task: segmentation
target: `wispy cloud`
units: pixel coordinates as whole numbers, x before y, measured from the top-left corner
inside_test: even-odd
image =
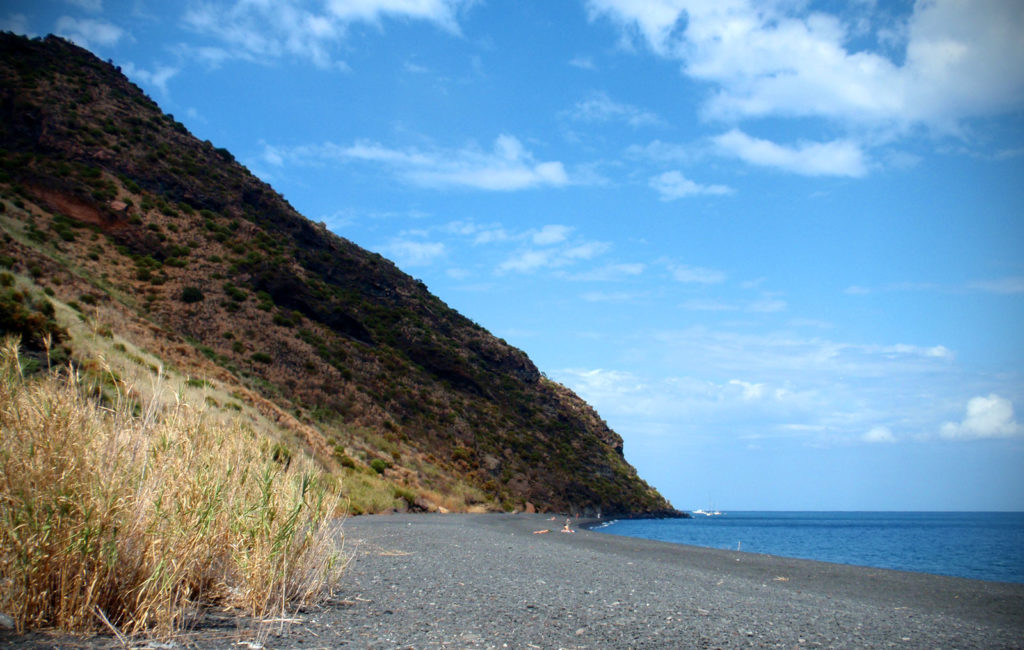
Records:
[[[699,195],[723,195],[730,194],[733,190],[729,187],[721,184],[703,185],[686,178],[678,169],[665,172],[653,177],[649,181],[650,187],[657,191],[664,202]]]
[[[286,148],[266,145],[263,154],[264,161],[272,165],[320,163],[326,161],[346,163],[365,162],[383,166],[408,183],[435,189],[462,188],[495,191],[510,191],[541,187],[562,187],[571,182],[562,163],[557,161],[537,161],[531,152],[527,151],[516,137],[502,133],[495,141],[492,150],[487,151],[473,145],[458,149],[442,149],[420,150],[415,148],[395,149],[371,141],[360,141],[348,146],[340,146],[333,143]]]
[[[922,400],[946,403],[965,387],[953,379],[956,374],[950,350],[901,344],[862,344],[799,336],[784,332],[758,334],[705,327],[692,327],[683,329],[636,332],[636,341],[616,340],[616,346],[629,350],[629,367],[641,370],[583,368],[563,369],[555,377],[573,388],[614,422],[628,422],[632,435],[710,436],[736,440],[752,434],[778,436],[816,446],[895,442],[920,438],[922,432],[939,430],[945,414],[914,407]],[[968,431],[1020,432],[1005,402],[977,405],[976,414],[945,427],[946,435]],[[593,298],[618,298],[614,292],[606,296],[597,293]],[[650,342],[641,347],[638,340]]]
[[[659,116],[654,113],[632,105],[613,101],[606,93],[598,92],[579,102],[565,114],[570,118],[578,121],[595,123],[610,122],[622,122],[634,128],[645,126],[657,126],[665,123]]]
[[[597,67],[592,58],[588,56],[578,56],[569,60],[569,65],[581,69],[591,71],[596,71]]]
[[[550,245],[560,243],[566,240],[573,229],[570,227],[562,225],[547,225],[532,233],[532,239],[534,244],[541,245]]]
[[[168,83],[170,79],[177,75],[180,71],[177,67],[162,65],[158,65],[154,69],[150,70],[137,67],[131,62],[125,62],[122,66],[123,71],[126,76],[144,86],[150,86],[158,89],[165,94],[168,92]]]
[[[120,27],[107,21],[95,19],[81,19],[68,16],[62,16],[57,21],[55,28],[55,33],[66,38],[87,49],[114,46],[122,39],[128,36],[127,32]]]
[[[846,288],[844,292],[849,295],[869,295],[879,293],[906,292],[972,293],[984,293],[1004,295],[1010,295],[1024,293],[1024,277],[1018,276],[1011,276],[997,279],[971,281],[959,284],[946,284],[926,282],[896,282],[872,287],[860,285],[853,285]]]
[[[22,13],[13,13],[0,18],[0,30],[7,31],[18,34],[29,35],[29,25],[27,16]]]
[[[645,263],[613,263],[570,275],[566,279],[585,282],[620,282],[625,280],[637,278],[643,275],[647,267]]]
[[[631,145],[625,150],[626,157],[645,159],[661,163],[689,163],[697,159],[702,154],[697,146],[664,142],[660,140],[654,140],[645,145]]]
[[[381,252],[395,261],[398,266],[404,268],[429,265],[445,257],[447,253],[444,243],[422,241],[406,238],[400,238],[392,240],[380,248]]]
[[[998,279],[972,282],[967,284],[967,288],[988,293],[1005,294],[1017,294],[1024,293],[1024,277],[1019,276],[1007,277]]]
[[[287,56],[308,60],[318,67],[346,66],[334,58],[334,49],[344,38],[349,24],[356,22],[381,23],[384,18],[405,18],[430,22],[451,33],[459,33],[457,17],[460,10],[471,4],[473,0],[328,0],[320,11],[306,9],[304,3],[288,0],[272,2],[238,1],[230,5],[208,2],[190,4],[183,17],[184,24],[193,31],[214,38],[220,43],[219,47],[205,47],[194,51],[205,54],[206,61],[239,59],[263,62]]]
[[[432,22],[449,31],[458,32],[457,14],[461,9],[472,4],[475,0],[328,0],[326,4],[330,15],[344,21],[352,21],[359,20],[371,22],[378,22],[384,17],[390,16],[417,19]]]
[[[680,306],[688,311],[707,312],[724,312],[741,311],[764,314],[782,312],[788,308],[787,302],[778,298],[766,296],[752,301],[731,301],[719,299],[698,298],[687,300]]]
[[[770,167],[807,176],[842,176],[859,177],[867,174],[867,163],[860,145],[850,140],[840,140],[822,143],[801,142],[794,146],[788,147],[766,140],[752,137],[737,129],[733,129],[712,139],[723,153],[734,156],[748,163],[759,166]]]
[[[69,4],[77,6],[86,11],[97,13],[103,11],[103,0],[65,0]]]
[[[613,291],[590,291],[582,293],[580,297],[587,302],[604,303],[621,303],[632,302],[647,295],[645,292]]]
[[[508,272],[529,273],[544,269],[558,269],[596,258],[610,249],[610,244],[604,242],[584,241],[584,242],[564,244],[558,246],[542,248],[527,248],[514,253],[498,266],[498,272]]]
[[[703,267],[686,265],[664,260],[663,263],[675,281],[683,283],[704,284],[718,284],[724,282],[727,277],[726,273],[719,270],[711,269]]]

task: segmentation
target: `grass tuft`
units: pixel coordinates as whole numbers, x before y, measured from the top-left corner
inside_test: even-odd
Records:
[[[8,338],[0,351],[0,611],[14,619],[17,630],[54,627],[67,631],[94,631],[108,624],[130,635],[145,631],[169,633],[188,624],[204,607],[225,606],[259,617],[316,602],[329,595],[345,566],[339,528],[331,525],[338,503],[337,486],[302,462],[276,463],[271,443],[238,424],[206,423],[201,410],[176,399],[162,406],[156,397],[133,415],[132,401],[122,396],[112,405],[102,406],[89,396],[89,387],[72,369],[27,379],[21,372],[16,342]]]

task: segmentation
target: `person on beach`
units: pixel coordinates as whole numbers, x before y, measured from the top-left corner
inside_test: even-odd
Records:
[[[562,533],[574,533],[575,531],[570,528],[570,520],[568,519],[567,518],[564,526],[561,530]]]

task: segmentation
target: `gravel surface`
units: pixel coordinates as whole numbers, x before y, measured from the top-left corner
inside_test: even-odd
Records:
[[[260,626],[244,620],[212,617],[200,628],[175,639],[172,646],[137,640],[132,647],[155,648],[656,648],[824,647],[835,648],[1024,648],[1024,585],[978,581],[691,547],[580,530],[574,534],[560,533],[565,520],[539,515],[392,515],[354,518],[344,522],[346,549],[353,556],[338,598],[327,605]],[[0,636],[0,645],[95,648],[120,647],[110,637],[78,640],[37,634],[29,637]]]

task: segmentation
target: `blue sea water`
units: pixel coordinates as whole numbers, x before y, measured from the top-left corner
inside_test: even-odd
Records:
[[[984,580],[1024,583],[1024,513],[954,512],[729,512],[719,516],[695,515],[693,519],[629,520],[614,521],[599,528],[600,532],[692,545],[848,564],[948,575]]]

